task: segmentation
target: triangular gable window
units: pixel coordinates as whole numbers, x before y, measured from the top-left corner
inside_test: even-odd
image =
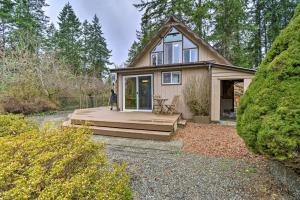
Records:
[[[164,42],[171,42],[178,41],[182,41],[182,35],[177,29],[173,27],[168,33],[164,38]]]
[[[153,50],[152,52],[156,52],[163,51],[163,44],[162,39]]]
[[[197,48],[197,47],[194,43],[184,36],[183,37],[183,48]]]

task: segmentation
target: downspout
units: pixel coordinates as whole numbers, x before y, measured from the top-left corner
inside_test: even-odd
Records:
[[[211,120],[211,112],[212,96],[212,76],[211,63],[208,64],[208,68],[209,84],[209,110],[208,108],[209,113],[208,113],[209,115],[210,120],[209,118],[210,122]]]

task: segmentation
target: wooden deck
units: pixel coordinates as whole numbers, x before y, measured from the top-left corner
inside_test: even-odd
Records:
[[[150,112],[125,112],[111,111],[106,107],[102,107],[98,108],[80,109],[74,111],[69,117],[71,119],[63,124],[66,126],[80,127],[83,125],[88,125],[92,131],[96,134],[113,136],[120,137],[136,138],[140,139],[163,140],[170,140],[173,134],[177,128],[177,123],[180,118],[181,114],[165,115],[160,115],[154,114]]]

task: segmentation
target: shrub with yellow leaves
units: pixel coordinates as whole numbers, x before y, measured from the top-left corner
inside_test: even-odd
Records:
[[[70,128],[58,129],[47,129],[39,130],[30,124],[20,116],[7,115],[5,116],[0,116],[1,133],[0,142],[0,199],[131,199],[132,195],[129,185],[129,179],[125,169],[125,165],[113,164],[107,161],[106,153],[104,151],[104,145],[95,142],[91,140],[91,132],[87,129],[74,129]],[[10,122],[5,125],[2,121],[6,121]]]

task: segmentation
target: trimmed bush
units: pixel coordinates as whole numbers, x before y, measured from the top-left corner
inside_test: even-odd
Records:
[[[289,24],[280,34],[276,39],[259,68],[254,79],[240,102],[238,110],[237,128],[239,134],[250,148],[256,152],[267,155],[275,159],[282,161],[287,165],[293,167],[296,171],[300,172],[300,3],[296,10],[293,18]]]
[[[22,133],[12,135],[8,132],[5,137],[0,137],[0,199],[131,199],[131,191],[128,184],[129,180],[125,170],[125,165],[110,164],[107,160],[106,155],[103,149],[104,145],[93,142],[90,138],[90,131],[86,129],[75,129],[67,128],[62,130],[58,129],[45,129],[41,131],[32,130],[24,128]],[[24,121],[16,116],[15,121],[23,126]],[[0,119],[6,118],[9,122],[14,116],[1,116]],[[9,130],[11,126],[7,126],[4,130]]]

